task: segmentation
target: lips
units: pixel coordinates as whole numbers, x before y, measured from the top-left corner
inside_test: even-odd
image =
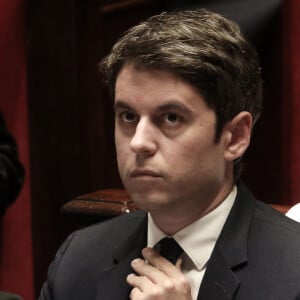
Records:
[[[136,169],[130,173],[130,177],[135,178],[147,177],[152,178],[150,177],[156,178],[161,177],[163,176],[159,173],[155,171],[147,169]]]

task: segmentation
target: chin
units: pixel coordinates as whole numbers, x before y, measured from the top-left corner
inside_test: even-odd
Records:
[[[136,191],[134,192],[129,192],[131,198],[136,205],[140,208],[144,210],[149,212],[150,211],[160,209],[166,205],[170,203],[169,197],[165,194],[156,192],[157,191]]]

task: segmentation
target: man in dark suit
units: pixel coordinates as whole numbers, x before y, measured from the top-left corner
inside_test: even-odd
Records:
[[[115,137],[119,170],[124,186],[134,201],[142,210],[75,232],[63,244],[49,270],[48,278],[41,293],[40,299],[149,299],[213,299],[300,299],[300,225],[255,199],[244,185],[238,180],[241,169],[241,158],[249,145],[252,128],[260,114],[262,93],[260,70],[255,52],[240,32],[236,24],[217,14],[203,10],[166,13],[153,17],[129,30],[116,44],[102,64],[115,104]]]

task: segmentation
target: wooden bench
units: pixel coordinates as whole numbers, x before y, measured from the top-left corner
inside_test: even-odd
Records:
[[[87,225],[102,221],[116,216],[125,213],[129,213],[137,209],[138,209],[128,195],[125,190],[121,189],[105,189],[86,194],[81,195],[63,205],[61,212],[75,220],[78,224]],[[285,214],[290,207],[291,206],[286,205],[272,204],[271,206],[282,213]]]

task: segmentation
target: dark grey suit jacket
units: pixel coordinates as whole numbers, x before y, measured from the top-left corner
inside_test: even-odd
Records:
[[[293,221],[264,204],[255,200],[251,194],[243,185],[239,184],[237,199],[226,222],[209,261],[206,272],[201,285],[198,299],[219,300],[225,299],[260,300],[283,300],[300,299],[300,224]],[[126,282],[126,276],[132,272],[130,265],[131,260],[139,256],[142,248],[146,245],[147,215],[143,212],[139,211],[98,224],[73,233],[65,242],[59,250],[49,270],[47,282],[45,283],[40,296],[40,300],[90,300],[94,299],[113,300],[128,299],[130,288]]]

